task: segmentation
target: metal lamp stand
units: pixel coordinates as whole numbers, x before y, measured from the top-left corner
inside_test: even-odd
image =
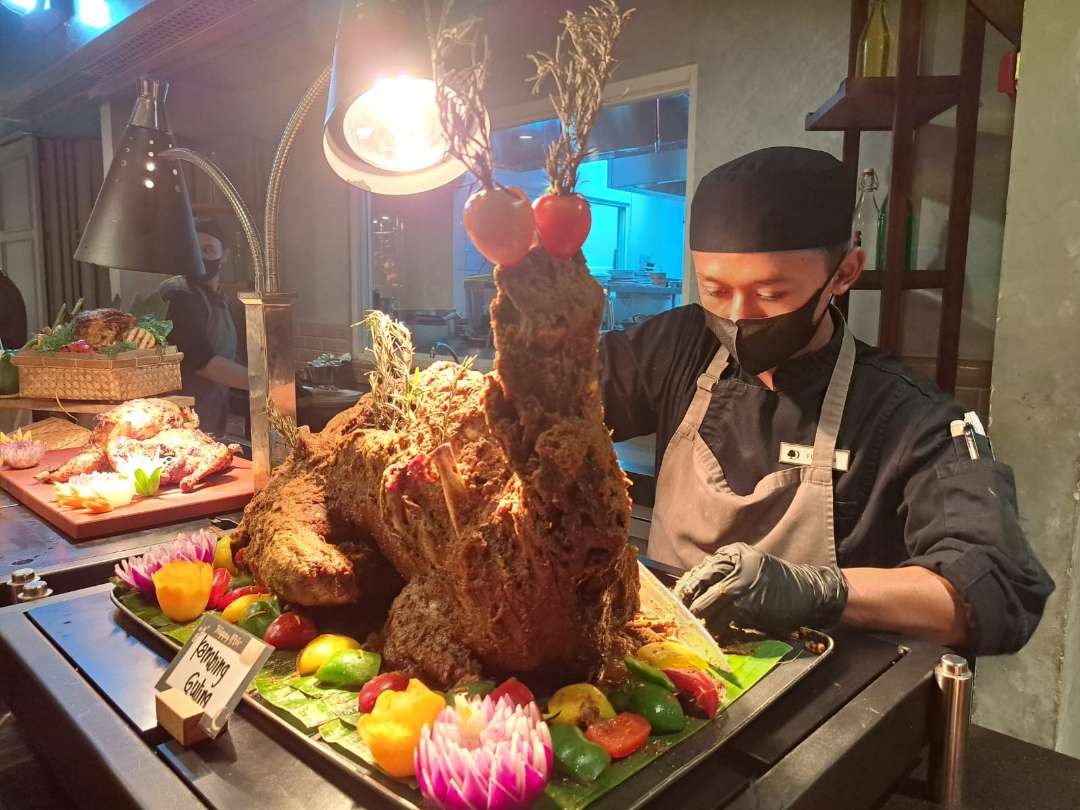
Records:
[[[222,193],[238,218],[253,260],[255,291],[240,293],[239,297],[245,308],[248,358],[249,400],[254,487],[257,492],[267,484],[273,465],[283,460],[285,452],[269,423],[268,407],[271,403],[278,414],[296,420],[296,410],[292,310],[296,295],[278,290],[277,257],[277,212],[284,169],[298,130],[315,102],[328,86],[331,71],[328,66],[307,90],[294,110],[281,136],[270,171],[265,204],[264,230],[261,236],[249,209],[233,183],[214,162],[191,149],[175,148],[162,151],[161,156],[191,163],[208,175]]]

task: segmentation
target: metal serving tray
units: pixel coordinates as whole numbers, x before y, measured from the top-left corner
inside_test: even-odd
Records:
[[[824,660],[833,651],[834,643],[831,637],[818,631],[804,630],[801,640],[792,641],[793,649],[770,672],[706,726],[590,804],[590,810],[632,810],[646,804],[712,754]],[[287,722],[250,692],[244,696],[240,710],[258,714],[270,721],[267,725],[292,742],[292,750],[307,752],[340,768],[364,787],[375,792],[396,806],[410,810],[423,810],[423,802],[414,788],[361,765],[341,754],[327,743],[309,736]],[[132,613],[117,597],[115,591],[110,594],[111,601],[126,619],[172,649],[178,650],[180,645]],[[825,646],[822,653],[813,653],[807,650],[803,641]]]

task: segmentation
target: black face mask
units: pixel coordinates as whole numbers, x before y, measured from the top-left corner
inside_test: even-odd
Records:
[[[731,320],[706,311],[708,325],[727,349],[733,359],[749,373],[755,375],[778,366],[808,344],[812,338],[820,322],[814,320],[814,312],[824,292],[832,281],[834,273],[798,310],[767,318]]]

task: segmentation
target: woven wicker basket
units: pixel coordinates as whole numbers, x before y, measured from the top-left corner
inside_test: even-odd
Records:
[[[19,370],[20,396],[30,398],[94,401],[126,400],[177,391],[181,388],[180,362],[184,356],[173,345],[163,348],[135,350],[108,357],[99,354],[45,353],[20,350],[12,360]]]

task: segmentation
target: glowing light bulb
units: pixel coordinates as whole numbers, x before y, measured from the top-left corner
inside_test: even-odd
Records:
[[[156,163],[151,160],[146,162],[146,169],[149,171],[156,171]]]
[[[439,120],[434,81],[403,76],[393,78],[378,78],[372,88],[358,98],[346,112],[343,124],[347,143],[357,156],[375,167],[394,172],[418,171],[438,164],[446,153],[446,143]]]
[[[78,0],[76,7],[76,17],[81,24],[91,28],[102,29],[109,27],[112,21],[108,0]]]
[[[153,180],[149,179],[145,179],[144,182],[144,186],[149,189],[150,189],[154,188],[155,184]]]

